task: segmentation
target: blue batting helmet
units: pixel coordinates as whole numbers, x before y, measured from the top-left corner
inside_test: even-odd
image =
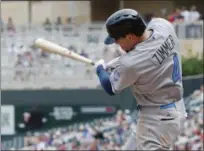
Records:
[[[118,11],[117,11],[110,16],[106,21],[106,27],[108,34],[108,38],[107,36],[104,42],[106,45],[113,44],[115,41],[116,40],[122,37],[125,37],[127,34],[132,33],[136,35],[137,36],[142,36],[142,35],[146,28],[146,24],[143,19],[137,11],[132,9],[122,9]]]

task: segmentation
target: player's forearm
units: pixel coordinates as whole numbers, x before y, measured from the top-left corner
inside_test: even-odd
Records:
[[[115,68],[118,64],[119,58],[121,57],[116,57],[118,58],[115,58],[110,61],[106,64],[107,67],[111,67]]]
[[[110,81],[108,72],[104,69],[102,65],[99,65],[96,70],[98,76],[100,81],[101,85],[106,92],[110,95],[112,95],[110,96],[114,95],[114,93],[112,89],[112,87]]]

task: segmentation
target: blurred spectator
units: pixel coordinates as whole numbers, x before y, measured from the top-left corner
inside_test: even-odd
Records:
[[[15,26],[11,17],[8,18],[7,29],[9,33],[9,36],[13,36],[16,32],[16,30]]]
[[[83,48],[80,54],[82,56],[86,58],[89,58],[88,53],[87,54]]]
[[[195,98],[199,98],[199,96],[201,100],[203,97],[204,90],[203,89],[203,84],[202,86],[201,84],[200,89],[194,91],[192,95],[190,96],[194,99]]]
[[[154,13],[148,13],[146,14],[145,14],[144,18],[146,23],[148,24],[152,19],[153,18],[155,17]]]
[[[64,29],[63,27],[64,33],[62,34],[66,37],[72,35],[73,35],[74,32],[78,32],[76,31],[75,30],[72,26],[72,19],[69,17],[68,17],[65,22]]]
[[[200,20],[204,20],[204,13],[202,13],[200,17]]]
[[[26,58],[28,66],[31,67],[32,67],[33,59],[33,57],[30,51],[26,51],[24,54]]]
[[[167,8],[162,8],[161,10],[160,8],[161,16],[162,18],[166,18],[167,14]]]
[[[62,21],[60,16],[58,16],[56,21],[56,25],[62,25]]]
[[[199,20],[201,15],[200,14],[197,10],[197,8],[194,4],[193,6],[191,6],[189,14],[189,20],[190,22],[194,22]]]
[[[46,51],[41,51],[40,54],[40,56],[42,60],[48,58],[49,57],[49,53],[45,52]]]
[[[3,28],[4,24],[1,18],[0,17],[0,22],[1,32],[3,32],[4,26]]]
[[[98,131],[95,131],[94,138],[93,142],[90,144],[90,150],[92,151],[97,150],[101,150],[100,145],[101,141],[103,141],[105,139],[103,133]]]
[[[116,115],[116,122],[118,125],[122,124],[125,119],[124,114],[122,110],[118,110],[117,114]]]
[[[14,80],[17,80],[19,76],[21,80],[27,80],[31,77],[30,76],[36,75],[35,74],[30,68],[34,67],[33,66],[34,60],[33,56],[30,51],[27,50],[24,45],[22,45],[18,48],[19,47],[15,47],[15,44],[12,44],[10,52],[11,54],[17,56],[14,67],[15,67],[14,78]]]
[[[39,110],[34,107],[33,106],[33,110],[32,108],[29,112],[24,112],[22,116],[23,116],[23,119],[20,124],[23,125],[25,125],[20,127],[21,128],[23,128],[27,130],[36,130],[40,129],[45,122],[46,122],[46,118],[44,118],[44,114],[43,112]],[[46,141],[44,140],[48,141],[48,140],[44,135],[40,135],[40,137],[38,139],[42,141]],[[19,120],[18,122],[20,122]]]
[[[0,16],[0,24],[2,27],[3,24],[3,22]]]
[[[45,22],[43,24],[46,31],[51,31],[51,26],[52,26],[51,22],[49,18],[46,18]]]
[[[96,139],[91,143],[90,148],[89,150],[92,151],[97,151],[99,149],[98,146],[100,140]]]
[[[77,53],[78,53],[77,48],[75,45],[70,45],[68,48],[69,50],[74,52]]]
[[[27,69],[25,77],[26,81],[27,79],[28,81],[31,76],[35,76],[35,72],[33,72],[32,67],[33,67],[34,59],[30,51],[27,51],[24,53],[25,57],[25,65]]]
[[[56,28],[56,30],[59,30],[59,26],[62,25],[62,21],[60,16],[58,16],[55,24]]]
[[[204,92],[204,85],[201,85],[200,89],[203,94]]]
[[[184,18],[184,21],[187,22],[189,21],[189,11],[186,6],[182,6],[181,10],[181,14]]]
[[[10,47],[11,48],[8,48],[9,57],[10,56],[15,56],[19,53],[21,52],[19,50],[14,43],[12,43]]]
[[[175,8],[174,12],[172,13],[168,16],[168,20],[173,23],[174,22],[182,22],[184,18],[181,14],[181,10],[179,8]]]
[[[175,16],[179,13],[175,11],[177,10],[175,8],[174,10],[171,14],[167,15],[169,16],[167,17],[169,22],[174,22],[175,18]]]
[[[15,67],[14,74],[14,80],[17,80],[19,77],[22,82],[24,79],[24,73],[23,75],[24,71],[24,67],[23,69],[24,65],[23,62],[24,58],[22,54],[19,53],[17,56],[17,58],[16,62],[14,66]]]
[[[91,68],[92,69],[89,65],[84,66],[86,67],[85,71],[86,70],[85,72],[87,76],[85,77],[92,78],[91,70],[92,72]],[[89,56],[87,52],[83,49],[82,48],[80,55],[86,58],[89,58]]]
[[[72,24],[72,18],[70,17],[69,16],[66,20],[66,24]]]

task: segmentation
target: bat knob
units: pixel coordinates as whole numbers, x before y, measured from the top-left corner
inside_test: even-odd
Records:
[[[36,41],[40,38],[35,38],[32,42],[33,46],[37,47]]]
[[[33,41],[33,43],[34,45],[39,38],[35,38]]]
[[[94,66],[96,64],[94,62],[90,62],[92,63],[90,64]]]

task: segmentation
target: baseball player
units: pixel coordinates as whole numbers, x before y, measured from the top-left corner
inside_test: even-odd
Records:
[[[110,16],[106,22],[106,28],[109,35],[104,41],[107,45],[115,43],[119,45],[126,53],[115,59],[106,65],[103,60],[99,60],[96,64],[96,72],[102,87],[108,94],[113,95],[121,92],[126,88],[131,88],[132,92],[136,99],[139,111],[137,122],[137,128],[133,132],[123,149],[128,150],[171,150],[174,142],[176,138],[180,133],[182,129],[182,125],[186,117],[186,113],[183,99],[182,72],[180,54],[179,41],[175,33],[173,26],[167,20],[160,18],[155,18],[151,20],[148,25],[146,25],[139,13],[135,10],[129,9],[121,9]],[[111,70],[107,71],[108,68],[110,70],[112,63],[114,67]]]

